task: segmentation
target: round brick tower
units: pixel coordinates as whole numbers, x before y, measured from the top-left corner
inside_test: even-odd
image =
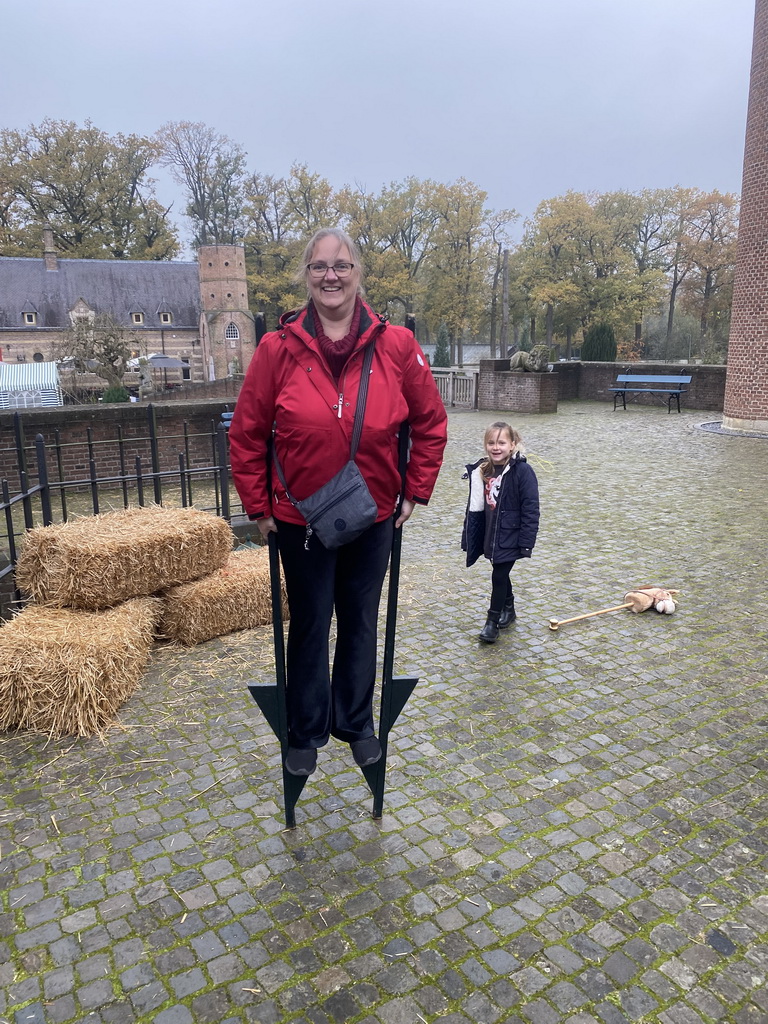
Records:
[[[768,234],[768,0],[756,0],[756,8],[744,158],[741,208],[728,355],[723,427],[734,430],[768,432],[768,246],[765,241]]]

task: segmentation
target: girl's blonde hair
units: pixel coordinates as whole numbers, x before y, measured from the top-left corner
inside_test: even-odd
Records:
[[[483,447],[486,447],[491,437],[503,431],[507,432],[512,443],[512,454],[510,460],[515,454],[523,452],[523,443],[522,438],[518,431],[505,421],[495,421],[486,428],[483,440]],[[487,478],[493,475],[494,465],[490,458],[486,458],[480,467],[483,477]]]

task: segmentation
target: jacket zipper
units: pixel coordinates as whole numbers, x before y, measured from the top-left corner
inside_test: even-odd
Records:
[[[506,474],[511,471],[511,466],[508,462],[501,475],[499,490],[498,500],[494,525],[494,534],[492,542],[491,553],[492,557],[497,545],[498,532],[500,523],[501,502],[503,485],[503,479]]]
[[[346,379],[347,368],[349,364],[349,359],[344,368],[343,375],[340,381],[341,389],[338,394],[338,411],[337,415],[340,420],[342,417],[342,410],[344,395],[343,385]],[[383,324],[370,337],[368,342],[363,347],[358,349],[353,353],[353,357],[357,357],[359,353],[363,359],[362,354],[367,346],[383,329]]]

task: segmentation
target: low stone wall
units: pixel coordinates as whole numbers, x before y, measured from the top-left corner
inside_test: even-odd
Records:
[[[553,413],[557,412],[558,394],[558,377],[553,373],[534,373],[509,370],[509,359],[502,360],[481,360],[478,390],[478,408],[490,410],[497,409],[514,411],[520,413]]]
[[[647,362],[620,363],[616,362],[571,362],[555,364],[551,374],[537,374],[508,371],[509,360],[482,360],[480,364],[479,397],[479,408],[506,410],[521,412],[555,412],[558,401],[575,400],[595,400],[613,403],[613,392],[609,389],[615,385],[617,375],[621,373],[636,373],[666,375],[690,375],[692,379],[686,394],[681,397],[682,408],[716,412],[722,412],[724,404],[726,367],[718,365],[678,364]],[[548,388],[543,382],[555,380],[555,407],[532,408],[535,403],[526,398],[531,386],[526,379],[541,378],[544,391]],[[638,404],[659,404],[650,396],[637,395]],[[515,385],[509,384],[509,378],[520,378],[524,383]]]

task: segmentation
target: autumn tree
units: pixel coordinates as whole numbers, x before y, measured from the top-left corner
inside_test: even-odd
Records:
[[[394,182],[382,189],[379,198],[382,220],[382,244],[390,258],[388,268],[394,275],[388,284],[388,306],[395,301],[402,306],[403,312],[422,312],[424,308],[425,292],[427,285],[427,269],[433,253],[439,216],[435,201],[437,184],[429,179],[423,181],[411,176],[400,182]]]
[[[721,348],[727,337],[727,325],[732,296],[733,276],[735,264],[738,221],[738,201],[736,195],[714,191],[699,196],[692,217],[695,239],[690,247],[689,253],[692,269],[686,281],[684,298],[686,309],[698,315],[700,327],[699,351],[717,351],[719,341]],[[714,324],[725,319],[726,336],[713,330]]]
[[[399,300],[403,285],[402,270],[384,235],[384,213],[380,197],[366,191],[361,185],[353,188],[347,186],[338,193],[336,198],[342,223],[360,250],[365,273],[364,285],[368,300],[374,308],[383,313],[389,312],[390,306]],[[399,312],[401,324],[406,310],[404,306]]]
[[[281,313],[297,306],[306,299],[303,288],[295,283],[294,274],[305,244],[317,228],[334,225],[339,219],[336,197],[327,180],[308,171],[306,165],[294,164],[287,178],[279,178],[271,175],[253,174],[245,179],[243,212],[244,236],[247,269],[251,299],[256,308],[264,311],[269,322],[274,323]]]
[[[159,154],[152,140],[134,135],[108,135],[87,121],[82,128],[73,122],[47,119],[24,130],[0,130],[0,255],[40,256],[43,227],[51,227],[57,249],[65,256],[82,258],[151,259],[173,259],[179,248],[176,233],[168,220],[169,208],[164,208],[155,197],[155,182],[147,173]]]
[[[670,259],[675,237],[677,193],[676,189],[643,190],[637,195],[627,194],[630,207],[631,232],[627,242],[627,247],[635,262],[640,285],[640,302],[635,321],[634,353],[638,356],[644,354],[644,342],[642,336],[642,324],[645,315],[659,305],[667,285],[667,278],[671,265]]]
[[[587,198],[579,193],[569,192],[564,196],[544,201],[538,206],[532,219],[527,223],[523,239],[517,254],[517,280],[528,296],[531,315],[536,316],[540,310],[544,313],[548,347],[552,346],[556,323],[568,332],[576,325],[581,326],[586,318],[590,303],[591,273],[582,267],[584,239],[590,237],[586,227],[592,221],[592,212]]]
[[[186,212],[193,224],[195,245],[239,243],[243,233],[244,180],[246,171],[246,153],[240,146],[201,122],[167,122],[155,136],[161,164],[169,169],[174,180],[185,189],[187,201]]]
[[[437,219],[429,262],[427,318],[434,324],[445,323],[451,333],[452,362],[463,365],[463,340],[465,333],[476,333],[488,303],[488,272],[492,259],[487,230],[485,202],[488,194],[466,179],[458,179],[454,184],[436,186],[434,198]]]
[[[334,225],[338,218],[338,210],[333,189],[328,180],[316,173],[310,172],[306,164],[294,163],[285,184],[290,227],[295,234],[306,242],[317,229]]]
[[[302,302],[302,296],[293,279],[302,243],[293,230],[286,179],[256,173],[248,176],[244,184],[244,241],[251,307],[264,312],[268,324],[275,325],[280,314]]]

